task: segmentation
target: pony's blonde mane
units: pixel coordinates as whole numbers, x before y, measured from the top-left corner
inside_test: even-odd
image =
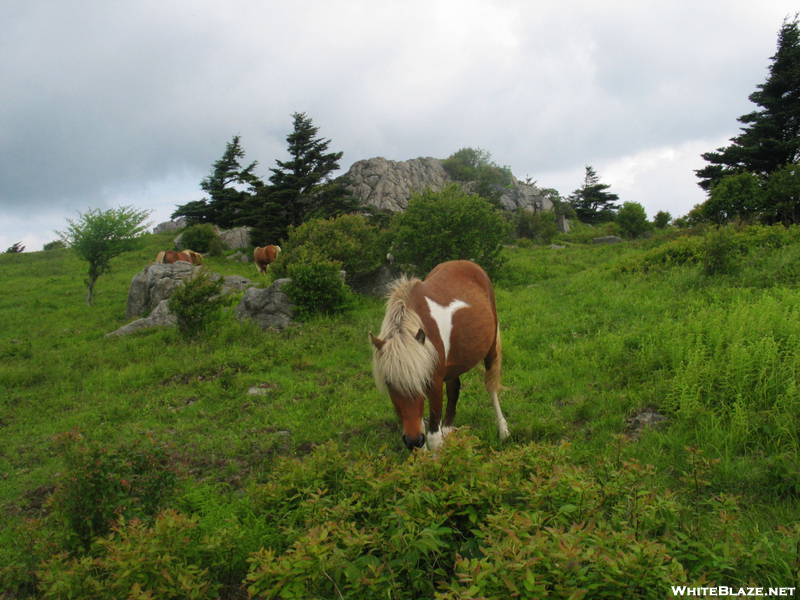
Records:
[[[381,349],[373,348],[373,373],[378,390],[387,392],[389,386],[406,396],[417,396],[424,395],[431,382],[433,374],[439,362],[438,354],[430,341],[426,339],[422,344],[415,337],[422,326],[421,317],[409,307],[411,291],[420,280],[416,278],[408,278],[404,276],[393,283],[388,297],[386,312],[379,336],[385,343]]]

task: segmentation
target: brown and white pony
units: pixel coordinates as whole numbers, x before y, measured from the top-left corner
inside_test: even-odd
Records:
[[[158,254],[155,262],[159,264],[163,263],[167,264],[171,264],[178,261],[185,261],[193,264],[202,265],[202,258],[201,254],[191,250],[185,250],[181,252],[170,250],[168,251],[163,251]]]
[[[493,287],[487,274],[477,265],[469,261],[451,261],[436,266],[424,280],[403,278],[396,281],[388,298],[386,311],[379,338],[369,335],[373,346],[373,372],[378,389],[387,392],[403,425],[402,440],[410,450],[426,446],[433,451],[441,445],[443,437],[452,430],[460,388],[460,376],[483,361],[485,368],[484,383],[492,401],[501,440],[509,435],[507,423],[502,413],[498,399],[502,361],[501,342]],[[429,420],[427,438],[424,430],[423,415],[426,396],[428,400]],[[443,392],[446,383],[447,409],[442,423]]]
[[[280,246],[270,245],[265,247],[256,247],[254,251],[254,259],[257,269],[262,273],[266,273],[270,264],[274,262],[281,251]]]

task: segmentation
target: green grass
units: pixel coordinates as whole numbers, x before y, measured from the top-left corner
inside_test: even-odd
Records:
[[[798,521],[800,394],[797,389],[800,331],[799,244],[793,235],[782,239],[745,232],[735,273],[707,278],[700,263],[672,264],[649,270],[634,268],[675,242],[665,239],[600,247],[572,244],[557,250],[541,247],[506,249],[509,263],[495,282],[504,348],[504,392],[500,397],[512,434],[510,441],[499,442],[490,403],[477,371],[464,376],[456,426],[465,426],[491,448],[502,449],[534,442],[570,442],[568,455],[575,464],[590,464],[597,456],[622,456],[655,466],[655,480],[664,490],[681,486],[681,478],[693,472],[691,447],[697,447],[710,462],[707,494],[743,494],[750,522],[766,528]],[[103,337],[125,323],[125,304],[130,279],[171,243],[172,235],[147,236],[144,248],[113,260],[111,273],[98,279],[94,307],[85,306],[85,265],[68,250],[0,255],[0,390],[0,507],[0,565],[17,559],[14,536],[24,518],[42,514],[42,504],[63,466],[54,446],[55,435],[76,428],[89,438],[110,444],[134,440],[145,432],[173,445],[172,458],[197,484],[225,484],[243,492],[251,484],[268,481],[278,457],[307,455],[313,447],[334,440],[349,451],[388,456],[399,464],[408,457],[390,401],[375,391],[367,331],[378,331],[383,315],[383,300],[361,297],[352,312],[334,317],[319,317],[281,332],[265,331],[227,316],[196,341],[184,342],[175,329],[151,329],[122,338]],[[667,424],[631,440],[628,418],[647,408],[668,416]],[[211,271],[243,275],[265,286],[270,281],[250,264],[232,263],[222,257],[205,260]]]

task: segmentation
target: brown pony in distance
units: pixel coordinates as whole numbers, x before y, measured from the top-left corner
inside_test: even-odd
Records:
[[[256,247],[254,251],[254,259],[257,269],[262,273],[266,273],[270,264],[274,262],[281,251],[280,246],[270,245],[265,247]]]
[[[452,429],[460,387],[459,377],[483,361],[486,370],[484,383],[492,401],[501,440],[508,436],[508,426],[500,408],[499,399],[502,354],[499,328],[493,288],[488,276],[479,266],[469,261],[451,261],[436,266],[424,280],[401,278],[394,283],[379,337],[369,334],[373,347],[373,372],[378,390],[387,391],[403,426],[402,440],[409,449],[428,447],[434,451],[442,442],[442,438]],[[423,420],[425,397],[428,397],[429,431],[426,439]],[[443,394],[446,383],[447,409],[442,423]]]
[[[202,258],[200,254],[191,250],[187,250],[180,252],[172,250],[160,252],[158,255],[155,262],[160,263],[172,264],[178,261],[184,261],[193,264],[202,265]]]

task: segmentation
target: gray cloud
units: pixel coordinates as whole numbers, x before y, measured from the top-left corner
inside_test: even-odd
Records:
[[[579,186],[583,165],[591,164],[615,177],[623,200],[637,198],[651,214],[669,204],[676,216],[703,199],[691,171],[700,151],[711,150],[739,131],[735,118],[754,108],[747,98],[765,78],[782,19],[795,11],[790,2],[618,2],[426,1],[300,0],[296,2],[210,1],[113,3],[87,0],[71,2],[29,0],[2,3],[0,14],[0,246],[26,238],[29,251],[53,236],[42,226],[93,207],[129,203],[155,210],[154,218],[166,218],[176,204],[201,197],[198,184],[234,134],[241,134],[249,160],[258,160],[262,176],[282,157],[293,111],[307,111],[335,149],[346,152],[341,166],[375,155],[400,160],[421,156],[445,157],[462,146],[482,147],[521,177],[527,175],[566,194]]]

